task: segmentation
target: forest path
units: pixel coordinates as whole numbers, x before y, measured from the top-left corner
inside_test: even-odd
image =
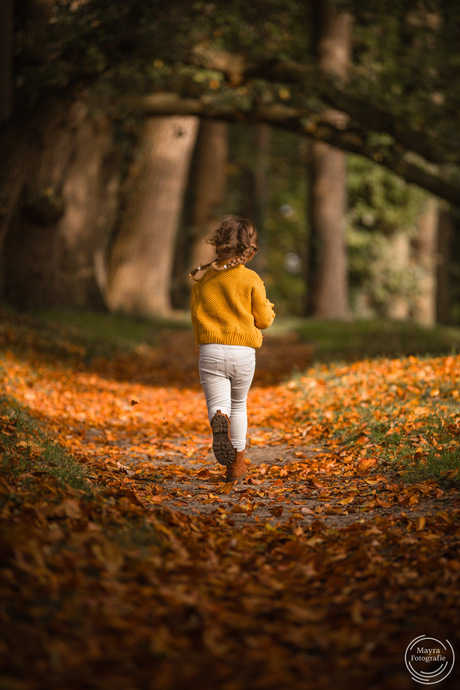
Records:
[[[248,447],[245,454],[248,471],[246,476],[236,484],[223,484],[225,469],[217,464],[211,449],[211,438],[202,391],[198,384],[197,363],[198,353],[191,333],[165,331],[157,348],[138,350],[138,362],[131,356],[112,363],[110,374],[121,381],[139,379],[143,384],[138,397],[125,407],[132,426],[132,436],[126,436],[126,429],[118,425],[112,432],[105,430],[97,440],[89,436],[88,441],[96,440],[95,453],[105,458],[106,466],[116,473],[111,482],[120,483],[120,473],[143,504],[149,507],[160,506],[191,516],[201,515],[238,526],[255,523],[286,523],[299,521],[306,525],[318,520],[326,527],[340,528],[355,523],[364,523],[380,517],[417,521],[419,528],[423,527],[426,517],[459,506],[458,493],[444,491],[432,485],[409,485],[377,458],[362,457],[358,462],[350,462],[350,455],[334,442],[317,435],[314,422],[308,423],[310,408],[307,395],[302,397],[290,381],[311,364],[313,349],[292,335],[265,338],[263,348],[257,352],[256,376],[248,398]],[[119,383],[118,397],[127,399],[124,383]],[[110,439],[110,455],[103,449],[106,438]],[[304,421],[298,422],[300,408]],[[170,383],[165,394],[164,383]]]
[[[458,586],[460,577],[458,492],[434,481],[404,482],[398,447],[391,461],[384,458],[358,413],[370,403],[402,401],[401,432],[414,442],[414,455],[425,452],[421,416],[431,404],[443,412],[453,439],[460,420],[449,414],[457,362],[453,357],[435,361],[390,361],[335,368],[331,379],[326,368],[307,370],[311,349],[290,338],[267,340],[259,358],[257,378],[249,394],[248,476],[223,493],[223,469],[214,461],[205,404],[197,375],[197,354],[187,334],[172,334],[157,346],[98,360],[63,337],[56,352],[35,333],[30,338],[4,328],[0,367],[4,396],[15,401],[88,472],[79,487],[57,478],[43,462],[43,447],[8,414],[3,414],[5,471],[0,487],[4,567],[0,580],[5,608],[1,614],[9,633],[0,655],[7,687],[41,690],[43,676],[49,689],[100,690],[201,688],[315,690],[409,690],[414,685],[403,659],[410,642],[426,634],[459,648]],[[348,424],[355,434],[347,445],[340,439]],[[453,672],[442,688],[459,687]],[[8,444],[14,444],[8,465]],[[290,376],[297,365],[301,373]]]
[[[248,398],[249,421],[246,476],[236,484],[223,484],[225,469],[216,463],[211,450],[211,434],[203,395],[198,382],[197,363],[198,354],[191,332],[164,331],[157,347],[141,346],[133,352],[108,359],[95,360],[90,367],[49,358],[36,351],[10,365],[11,392],[24,401],[30,413],[44,425],[45,430],[72,454],[87,465],[92,479],[115,488],[129,489],[140,503],[149,509],[161,506],[191,516],[203,515],[231,525],[300,522],[305,526],[319,520],[326,527],[338,528],[382,517],[398,519],[417,519],[421,529],[427,516],[459,507],[458,491],[444,491],[433,483],[408,484],[386,463],[374,456],[356,454],[355,449],[345,449],[314,426],[318,410],[310,406],[308,393],[291,378],[293,372],[305,370],[312,358],[312,348],[291,335],[267,338],[257,356],[256,376]]]
[[[424,525],[427,517],[459,506],[458,494],[439,491],[438,497],[411,490],[406,483],[396,480],[389,472],[355,475],[341,473],[339,467],[331,472],[331,457],[326,444],[298,444],[295,449],[286,443],[262,446],[250,446],[246,453],[247,475],[236,483],[224,483],[225,468],[217,464],[211,451],[209,437],[194,437],[193,452],[189,451],[188,438],[176,438],[168,443],[167,450],[157,453],[153,464],[145,459],[125,453],[121,461],[111,465],[114,472],[126,475],[138,498],[146,507],[161,506],[184,514],[192,518],[200,515],[213,518],[221,525],[224,521],[230,526],[266,523],[272,525],[299,522],[306,525],[318,520],[326,527],[341,528],[357,523],[369,522],[378,517],[398,519],[418,520],[418,525]]]

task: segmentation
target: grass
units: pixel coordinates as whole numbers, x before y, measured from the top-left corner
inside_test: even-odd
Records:
[[[433,479],[440,482],[443,485],[454,485],[460,488],[460,449],[459,446],[439,451],[437,448],[432,448],[422,461],[410,461],[408,469],[408,476],[409,480],[418,481],[422,481],[426,479]]]
[[[307,318],[279,317],[265,335],[273,337],[294,333],[303,341],[314,346],[314,361],[354,361],[364,358],[418,356],[438,356],[460,353],[460,328],[442,326],[426,327],[410,322],[376,320],[330,321]],[[69,343],[85,350],[89,359],[99,356],[111,356],[114,352],[127,351],[141,344],[153,346],[157,344],[162,331],[171,329],[190,330],[191,324],[188,312],[177,312],[168,318],[138,319],[120,314],[98,313],[82,311],[41,311],[34,315],[37,325],[47,331],[48,337],[54,338],[57,348]]]
[[[155,346],[164,330],[178,330],[191,329],[189,314],[179,312],[168,318],[143,319],[125,316],[121,314],[100,313],[80,311],[74,312],[63,312],[47,311],[36,314],[38,319],[50,332],[58,335],[64,330],[67,339],[71,340],[86,351],[86,356],[89,360],[93,357],[105,356],[109,357],[115,352],[125,352],[133,349],[140,344]]]
[[[103,312],[73,311],[50,311],[16,314],[10,311],[5,312],[5,317],[0,320],[0,346],[2,342],[2,324],[6,332],[8,347],[25,348],[30,342],[35,350],[42,351],[57,357],[65,358],[75,356],[82,358],[89,364],[93,358],[110,357],[116,353],[128,352],[141,344],[156,346],[163,331],[174,329],[178,330],[191,329],[189,313],[179,312],[167,318],[144,319]],[[12,329],[1,323],[9,320],[13,325]]]
[[[402,463],[405,469],[404,476],[409,481],[435,480],[443,484],[460,486],[460,449],[455,437],[446,425],[444,419],[434,414],[424,420],[423,433],[423,443],[421,443],[419,434],[408,435],[407,433],[390,431],[384,433],[381,423],[369,422],[366,431],[371,441],[380,447],[380,457],[391,462],[397,461]]]
[[[11,473],[16,476],[26,473],[30,474],[29,481],[34,481],[33,473],[45,474],[53,477],[62,485],[87,492],[89,487],[84,466],[66,453],[60,446],[49,439],[41,430],[35,421],[30,418],[16,403],[3,395],[0,399],[0,434],[1,466],[3,473]]]
[[[344,446],[353,449],[360,438],[367,437],[367,442],[372,454],[377,456],[388,466],[398,471],[406,482],[416,482],[428,480],[434,480],[445,486],[453,486],[460,487],[460,447],[458,443],[458,429],[454,428],[453,419],[460,414],[460,406],[457,402],[454,407],[441,412],[434,407],[424,417],[422,427],[419,423],[411,431],[411,421],[404,412],[402,407],[390,403],[386,406],[378,405],[370,405],[360,410],[354,418],[338,423],[334,434]]]
[[[335,360],[354,361],[365,358],[384,357],[423,356],[437,356],[460,353],[460,328],[441,326],[425,327],[409,322],[374,320],[358,320],[353,322],[325,321],[310,319],[304,319],[291,322],[291,328],[298,333],[301,339],[313,345],[316,361],[331,361]]]

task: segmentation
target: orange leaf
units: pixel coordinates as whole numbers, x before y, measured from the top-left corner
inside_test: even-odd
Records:
[[[426,522],[426,518],[423,516],[422,516],[418,518],[416,526],[416,530],[419,531],[423,531],[425,527]]]
[[[353,502],[356,497],[356,495],[352,495],[338,502],[341,505],[347,505]]]
[[[249,483],[253,485],[260,485],[264,483],[265,481],[264,479],[258,480],[253,477],[250,477],[248,481],[248,483]]]
[[[378,461],[376,458],[361,458],[358,463],[357,468],[360,472],[364,472],[368,470],[372,467],[376,465]]]
[[[234,486],[236,483],[236,481],[232,482],[225,482],[222,486],[217,489],[218,494],[229,494],[232,490]]]

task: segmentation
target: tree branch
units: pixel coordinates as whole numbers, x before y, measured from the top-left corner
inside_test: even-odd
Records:
[[[388,134],[405,148],[418,154],[431,163],[460,164],[460,147],[451,145],[453,141],[442,139],[437,133],[425,128],[416,130],[406,123],[403,117],[377,106],[368,98],[351,93],[350,80],[344,85],[335,77],[328,77],[315,66],[297,63],[293,61],[263,60],[250,62],[236,55],[232,63],[230,53],[221,50],[199,47],[194,51],[193,64],[198,67],[219,71],[229,76],[231,82],[246,83],[255,78],[263,79],[269,82],[295,84],[301,86],[306,94],[315,95],[330,106],[349,115],[366,127],[370,125],[373,131]]]
[[[261,122],[327,143],[350,153],[360,155],[391,170],[406,180],[457,206],[460,198],[460,177],[457,169],[447,171],[414,156],[413,151],[407,150],[392,143],[385,146],[373,142],[376,133],[349,123],[339,127],[332,124],[306,109],[299,109],[279,103],[266,104],[255,101],[249,105],[246,97],[243,108],[237,95],[232,99],[230,89],[223,98],[221,92],[217,95],[206,94],[196,98],[183,97],[178,94],[162,92],[145,96],[128,96],[121,99],[119,103],[124,108],[143,116],[174,115],[188,115],[234,122]]]

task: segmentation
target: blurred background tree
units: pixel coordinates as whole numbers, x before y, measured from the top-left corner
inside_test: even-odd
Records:
[[[108,5],[101,0],[6,0],[1,9],[0,116],[0,295],[19,309],[50,307],[109,309],[147,316],[187,307],[189,286],[184,277],[207,249],[203,241],[222,213],[233,212],[253,217],[261,232],[261,251],[253,266],[264,275],[279,313],[312,315],[329,318],[378,315],[429,322],[459,322],[459,243],[460,153],[458,123],[460,87],[456,78],[459,54],[460,9],[453,0],[326,0],[282,0],[213,2],[122,0]],[[341,162],[319,186],[318,150]],[[341,255],[342,269],[324,259]],[[328,241],[323,218],[329,218],[332,241]],[[342,193],[341,201],[333,202],[333,191]]]

